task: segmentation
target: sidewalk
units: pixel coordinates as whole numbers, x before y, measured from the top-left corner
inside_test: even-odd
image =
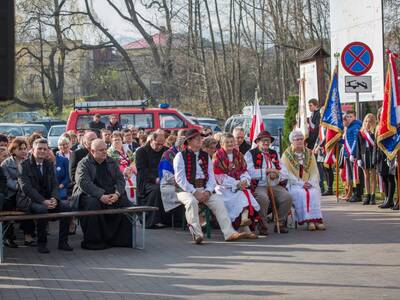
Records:
[[[144,299],[148,300],[159,299],[355,299],[400,299],[400,213],[389,210],[384,210],[359,204],[339,203],[333,198],[324,197],[323,210],[328,230],[324,232],[307,232],[303,226],[285,235],[270,233],[268,237],[253,241],[223,242],[220,232],[213,232],[211,240],[200,246],[193,245],[188,232],[177,229],[148,230],[145,251],[117,248],[95,252],[79,248],[81,235],[72,236],[70,244],[75,248],[71,254],[56,250],[56,232],[51,233],[49,245],[50,254],[44,255],[31,248],[6,249],[6,263],[0,266],[0,299]],[[52,224],[52,230],[58,229]]]

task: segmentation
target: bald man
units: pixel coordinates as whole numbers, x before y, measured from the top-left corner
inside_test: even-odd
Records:
[[[75,177],[76,183],[72,197],[72,201],[79,210],[96,210],[122,208],[131,206],[125,191],[125,181],[123,175],[119,169],[118,163],[107,155],[107,146],[105,142],[100,139],[96,139],[91,142],[90,154],[83,158],[78,164]],[[82,217],[80,222],[84,236],[81,246],[84,249],[97,250],[105,249],[113,246],[120,247],[129,247],[132,243],[132,227],[130,222],[126,216],[121,214],[109,215],[90,216]]]
[[[88,131],[84,134],[83,138],[83,142],[82,143],[83,147],[72,152],[70,156],[69,165],[69,173],[71,181],[69,189],[69,196],[72,192],[73,188],[75,184],[75,177],[76,169],[78,164],[89,152],[90,147],[93,140],[97,138],[97,136],[95,132],[91,131]]]

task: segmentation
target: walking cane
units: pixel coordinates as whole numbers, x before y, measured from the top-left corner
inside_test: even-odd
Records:
[[[267,178],[267,194],[269,194],[269,197],[272,205],[272,209],[273,217],[274,217],[277,230],[277,233],[280,234],[279,218],[276,204],[275,199],[270,182],[270,179],[268,175]]]

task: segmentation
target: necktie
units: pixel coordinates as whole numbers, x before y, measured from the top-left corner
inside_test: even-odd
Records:
[[[39,166],[39,170],[42,176],[43,174],[43,165],[41,164],[37,165]]]

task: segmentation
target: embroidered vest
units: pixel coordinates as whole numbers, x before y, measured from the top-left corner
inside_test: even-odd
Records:
[[[185,171],[188,182],[192,184],[193,185],[195,185],[196,173],[196,157],[195,153],[187,149],[181,152],[185,163]],[[209,157],[208,153],[205,152],[200,150],[199,152],[199,156],[198,157],[200,166],[204,174],[206,184],[208,181],[208,169]]]
[[[250,150],[250,152],[252,156],[254,167],[256,169],[261,169],[263,164],[264,156],[262,152],[257,148],[255,148]],[[268,155],[270,158],[272,163],[278,171],[281,169],[279,162],[278,155],[276,151],[272,149],[268,149]],[[259,180],[255,179],[251,179],[251,190],[253,193],[258,184]]]

